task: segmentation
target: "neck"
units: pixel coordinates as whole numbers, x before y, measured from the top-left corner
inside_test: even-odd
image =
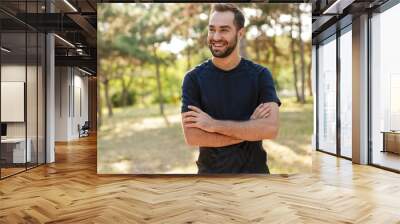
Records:
[[[240,62],[241,58],[237,51],[235,49],[229,56],[224,58],[212,57],[212,61],[215,66],[223,70],[230,70],[236,67]]]

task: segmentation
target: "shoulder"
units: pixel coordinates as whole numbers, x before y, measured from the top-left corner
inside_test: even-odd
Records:
[[[192,69],[188,71],[185,75],[185,79],[188,78],[193,79],[205,73],[204,71],[208,69],[210,65],[210,61],[208,60],[207,60],[202,63],[196,66]]]
[[[266,67],[262,65],[256,63],[250,60],[243,58],[244,62],[245,68],[251,71],[250,74],[253,74],[257,76],[272,76],[272,75],[269,69]]]
[[[205,61],[187,72],[184,77],[182,81],[182,87],[184,88],[188,87],[191,88],[194,86],[199,86],[199,77],[206,73],[205,71],[208,67],[209,66],[208,61]]]

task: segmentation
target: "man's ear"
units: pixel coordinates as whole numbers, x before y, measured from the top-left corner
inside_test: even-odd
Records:
[[[239,28],[238,34],[240,39],[244,38],[245,33],[245,29],[243,26],[240,30]]]

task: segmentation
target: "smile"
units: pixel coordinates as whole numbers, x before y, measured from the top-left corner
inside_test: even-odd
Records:
[[[212,46],[215,47],[222,47],[226,45],[223,43],[213,43]]]

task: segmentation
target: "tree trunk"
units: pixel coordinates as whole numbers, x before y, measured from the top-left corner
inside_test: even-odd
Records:
[[[100,88],[99,90],[100,85],[99,87],[98,85],[97,94],[97,127],[99,130],[102,124],[103,116],[102,107],[103,103],[102,102],[101,95],[99,94],[98,93],[100,93]]]
[[[296,97],[297,102],[300,102],[300,98],[297,83],[298,83],[297,72],[296,58],[295,45],[295,40],[293,36],[291,35],[291,43],[290,45],[292,57],[293,71],[294,89],[295,89]],[[291,33],[292,35],[293,29],[293,23],[291,26]]]
[[[300,7],[297,7],[297,12],[299,20],[298,26],[299,32],[299,37],[298,37],[300,46],[300,50],[301,68],[301,103],[305,103],[305,69],[304,50],[304,43],[301,38],[302,30],[301,14]]]
[[[128,99],[129,89],[132,83],[133,78],[129,77],[128,76],[128,81],[127,83],[123,77],[121,78],[122,90],[122,106],[124,107],[128,106]]]
[[[110,80],[106,79],[102,81],[104,82],[103,83],[105,90],[105,95],[106,105],[108,109],[108,116],[111,117],[113,116],[112,105],[111,100],[109,94],[109,81]]]
[[[164,114],[164,101],[162,93],[162,88],[160,74],[160,67],[159,60],[157,56],[156,48],[157,47],[153,46],[153,53],[156,60],[155,67],[156,65],[156,76],[158,92],[159,104],[160,109],[160,113],[162,116],[166,116]]]
[[[123,77],[121,78],[122,92],[122,107],[126,107],[127,105],[127,86],[125,81]]]
[[[312,65],[311,60],[308,64],[308,83],[307,81],[308,85],[308,89],[309,93],[308,95],[311,97],[313,96],[312,93],[312,74],[311,76],[312,72],[312,67],[311,67]]]
[[[141,80],[141,103],[144,107],[145,103],[145,99],[144,101],[145,97],[145,76],[142,75]]]
[[[139,84],[141,89],[140,96],[140,101],[143,107],[145,104],[145,77],[143,73],[143,62],[140,62],[139,66],[140,68],[138,70],[138,76],[139,74],[138,78],[140,78],[140,84]]]

